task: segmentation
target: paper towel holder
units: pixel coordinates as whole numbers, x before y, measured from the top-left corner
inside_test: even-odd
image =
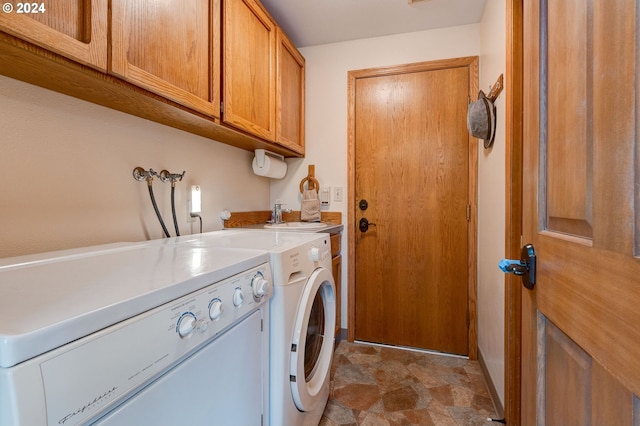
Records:
[[[287,168],[287,164],[284,160],[284,156],[262,149],[255,149],[255,155],[252,161],[252,167],[253,171],[256,175],[274,179],[282,179],[286,174]]]
[[[265,164],[265,156],[268,155],[276,158],[280,160],[284,161],[284,156],[264,149],[256,149],[255,152],[255,156],[258,167],[262,168]]]

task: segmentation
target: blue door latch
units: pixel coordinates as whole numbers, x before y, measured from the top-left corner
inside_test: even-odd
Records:
[[[519,276],[524,275],[528,272],[528,268],[526,264],[522,264],[520,260],[502,259],[498,265],[501,270],[506,273],[512,273]]]
[[[536,254],[533,245],[528,244],[522,247],[520,260],[506,259],[502,259],[499,263],[498,267],[505,273],[513,273],[514,275],[521,276],[523,284],[527,289],[531,290],[534,288],[536,281]]]

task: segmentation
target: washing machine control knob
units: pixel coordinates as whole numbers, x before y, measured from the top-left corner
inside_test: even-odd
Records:
[[[314,262],[317,262],[321,260],[321,250],[317,247],[313,247],[312,249],[311,247],[310,253],[311,257]]]
[[[190,312],[186,312],[181,315],[177,322],[176,330],[181,338],[185,338],[189,336],[195,329],[197,324],[197,320],[195,315]]]
[[[270,290],[270,283],[265,279],[261,273],[257,273],[253,278],[251,284],[254,296],[259,299],[268,294]]]
[[[209,316],[211,320],[215,320],[219,318],[222,314],[224,309],[221,299],[217,298],[214,299],[209,302]]]
[[[202,333],[206,332],[209,326],[209,321],[201,320],[200,319],[197,323],[197,330]]]
[[[235,307],[238,307],[243,303],[244,299],[244,295],[241,288],[237,287],[234,292],[233,297],[233,303]]]

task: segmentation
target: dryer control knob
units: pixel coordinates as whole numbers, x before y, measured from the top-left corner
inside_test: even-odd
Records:
[[[217,298],[214,299],[209,302],[209,316],[211,320],[215,320],[219,318],[222,314],[224,309],[221,299]]]
[[[252,280],[251,286],[252,286],[254,296],[257,298],[260,298],[268,294],[270,290],[270,283],[261,275],[256,275]]]
[[[233,296],[233,303],[235,307],[238,307],[243,303],[244,299],[244,295],[241,288],[239,287],[235,289]]]
[[[182,316],[178,319],[177,323],[176,330],[180,337],[183,338],[187,337],[195,330],[197,322],[196,316],[192,312],[187,312],[182,314]]]
[[[313,247],[312,249],[311,247],[310,253],[311,257],[314,262],[317,262],[321,260],[321,252],[319,248],[315,247]]]

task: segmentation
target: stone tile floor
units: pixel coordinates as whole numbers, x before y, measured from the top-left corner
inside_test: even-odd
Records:
[[[436,426],[479,425],[493,425],[500,424],[487,421],[487,417],[496,417],[495,411],[478,361],[408,350],[342,341],[335,350],[331,375],[331,389],[328,403],[320,422],[320,426],[353,425],[375,426],[380,425],[432,425]]]

